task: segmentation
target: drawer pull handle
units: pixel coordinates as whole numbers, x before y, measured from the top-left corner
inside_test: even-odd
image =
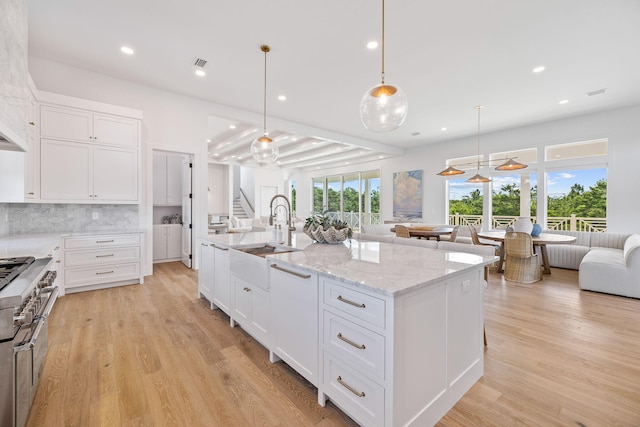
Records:
[[[97,240],[96,243],[109,243],[114,242],[113,238],[112,240]]]
[[[228,248],[220,247],[215,245],[211,245],[216,249],[223,250],[223,251],[227,251],[230,249]]]
[[[356,390],[352,387],[346,383],[342,380],[341,376],[339,376],[338,375],[337,380],[340,384],[346,388],[354,394],[359,397],[365,397],[365,392],[360,392]]]
[[[366,348],[364,344],[360,344],[360,345],[343,336],[341,333],[338,333],[337,338],[356,348],[364,350]]]
[[[111,274],[115,272],[113,271],[107,271],[105,272],[97,272],[94,274],[98,275]]]
[[[308,279],[312,276],[309,274],[303,274],[293,271],[280,267],[276,264],[272,264],[271,267],[272,268],[285,272],[304,279]]]
[[[246,287],[245,287],[242,289],[246,292],[250,292],[251,290],[250,288]]]
[[[356,307],[361,308],[366,308],[365,304],[363,303],[357,303],[344,298],[340,295],[337,298],[338,300]]]
[[[113,257],[115,255],[113,254],[109,254],[105,255],[96,255],[96,258]]]

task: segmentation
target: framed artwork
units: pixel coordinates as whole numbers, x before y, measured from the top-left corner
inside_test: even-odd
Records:
[[[393,214],[394,218],[408,219],[417,218],[422,218],[422,180],[423,170],[413,170],[415,171],[397,172],[393,173]]]

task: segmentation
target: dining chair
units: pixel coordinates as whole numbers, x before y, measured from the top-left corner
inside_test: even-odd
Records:
[[[457,238],[457,234],[460,227],[461,226],[458,225],[454,226],[451,233],[450,233],[448,241],[451,242],[455,242],[456,238]]]
[[[480,241],[477,231],[475,227],[471,225],[468,225],[469,233],[471,237],[472,244],[476,245],[491,246],[495,248],[495,253],[498,257],[499,256],[501,251],[501,246],[499,245],[494,244],[490,243],[487,243]]]
[[[542,265],[540,257],[535,253],[532,239],[530,234],[521,232],[506,232],[504,240],[505,258],[504,276],[505,280],[521,283],[533,283],[542,280]]]
[[[410,238],[410,234],[408,229],[406,226],[402,225],[396,225],[395,227],[396,237],[406,238]]]

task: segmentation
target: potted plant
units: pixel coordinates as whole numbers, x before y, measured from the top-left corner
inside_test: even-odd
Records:
[[[305,223],[303,229],[304,233],[314,240],[321,243],[332,243],[330,244],[340,243],[347,239],[351,239],[353,232],[352,230],[346,222],[330,218],[325,210],[322,215],[318,214],[315,214],[305,219]]]

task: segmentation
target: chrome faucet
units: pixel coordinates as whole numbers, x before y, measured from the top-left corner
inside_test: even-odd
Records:
[[[273,204],[276,199],[281,198],[286,202],[286,205],[280,204],[276,205],[275,208],[276,209],[280,206],[286,209],[288,230],[287,235],[287,246],[292,246],[292,231],[295,231],[293,224],[290,202],[286,196],[281,194],[276,194],[278,195],[273,196],[270,202],[270,208],[269,225],[273,225],[274,213],[275,212]]]

